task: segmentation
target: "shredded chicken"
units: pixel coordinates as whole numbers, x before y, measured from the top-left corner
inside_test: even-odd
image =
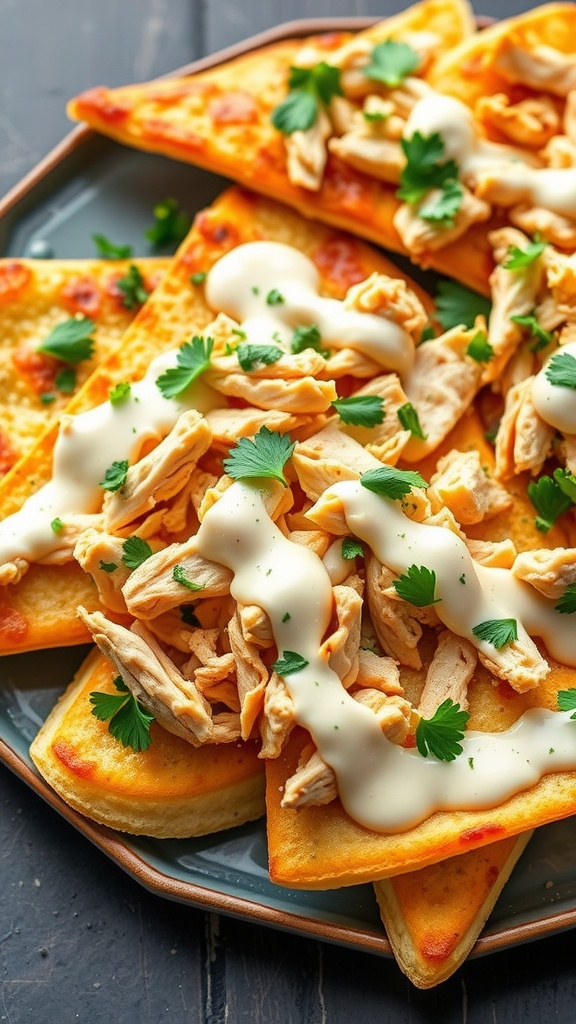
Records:
[[[517,553],[514,543],[509,539],[501,541],[489,541],[466,538],[466,545],[473,559],[480,564],[490,567],[506,568],[507,569],[511,568],[516,557]]]
[[[355,687],[377,689],[389,696],[404,696],[404,690],[400,682],[400,673],[396,662],[393,658],[380,656],[371,651],[361,647],[358,656],[358,674],[356,678]]]
[[[113,662],[133,696],[147,707],[164,728],[197,746],[212,739],[213,729],[210,707],[191,682],[185,679],[162,650],[152,635],[142,623],[134,623],[131,630],[111,622],[100,612],[89,613],[81,606],[78,610],[79,616],[91,632],[94,640],[102,652]]]
[[[262,744],[258,757],[263,758],[275,758],[280,754],[295,724],[295,714],[294,705],[283,679],[276,673],[272,673],[265,691],[263,713],[260,725]]]
[[[266,649],[271,647],[274,643],[271,624],[269,617],[258,605],[243,605],[239,603],[237,607],[239,615],[242,634],[247,643],[259,649]]]
[[[528,379],[512,387],[506,396],[504,413],[500,422],[495,442],[496,476],[502,481],[527,470],[536,475],[540,471],[551,449],[555,430],[541,418],[535,408],[532,397],[533,377]]]
[[[524,316],[532,312],[536,306],[543,278],[543,266],[540,256],[527,266],[516,270],[510,270],[505,267],[512,246],[526,251],[530,239],[514,228],[506,227],[490,232],[488,237],[493,248],[496,265],[490,277],[492,305],[488,326],[488,340],[494,352],[494,356],[486,365],[483,381],[488,382],[498,379],[506,363],[514,353],[524,336],[524,329],[511,318],[515,316]]]
[[[284,137],[287,156],[287,173],[292,184],[300,186],[309,191],[318,191],[321,186],[327,157],[326,140],[330,137],[332,130],[330,119],[323,110],[319,108],[315,121],[311,127],[303,131],[298,130]]]
[[[576,583],[576,548],[558,548],[554,549],[540,549],[523,552],[518,555],[512,567],[512,573],[515,577],[528,583],[546,598],[557,601],[564,593],[567,587]]]
[[[422,330],[428,321],[428,316],[420,300],[403,279],[389,277],[374,272],[370,277],[349,289],[343,301],[343,308],[347,310],[354,309],[359,311],[379,315],[399,325],[415,339],[419,339]]]
[[[401,174],[406,162],[405,158],[399,143],[355,127],[353,130],[340,137],[333,137],[328,144],[328,149],[345,163],[370,176],[394,185],[399,183]]]
[[[573,249],[576,245],[576,219],[572,219],[544,208],[520,205],[512,207],[509,215],[512,222],[528,234],[532,236],[538,234],[553,244],[566,249]]]
[[[421,667],[421,660],[417,645],[422,635],[422,626],[411,613],[410,606],[386,596],[386,590],[391,586],[394,575],[390,570],[383,566],[373,554],[369,553],[366,558],[366,577],[367,599],[371,619],[380,644],[383,650],[402,665],[417,669]]]
[[[296,445],[292,458],[293,465],[298,477],[300,485],[309,498],[316,501],[326,488],[336,482],[343,480],[357,479],[361,473],[379,465],[378,461],[366,452],[357,442],[334,426],[328,426],[319,433]]]
[[[329,803],[338,796],[336,780],[333,770],[327,765],[316,750],[309,754],[310,748],[305,748],[299,762],[296,772],[286,781],[281,806],[288,808],[293,808],[307,806],[321,806]]]
[[[402,744],[411,730],[413,715],[413,708],[410,702],[401,696],[388,696],[378,689],[357,689],[353,695],[354,699],[374,712],[375,716],[382,731],[388,740],[393,743]]]
[[[504,137],[504,141],[509,141],[523,147],[542,148],[560,129],[560,117],[554,104],[547,96],[529,97],[514,104],[505,93],[497,93],[490,96],[481,97],[476,104],[475,115],[478,121],[487,129],[496,130]]]
[[[463,452],[453,449],[438,461],[436,471],[431,478],[428,496],[434,510],[438,510],[444,506],[448,507],[460,524],[466,525],[474,524],[493,517],[511,506],[513,497],[499,484],[488,476],[481,464],[479,452],[475,451]]]
[[[382,398],[384,415],[381,423],[367,428],[344,424],[340,429],[364,446],[366,451],[382,462],[394,465],[412,436],[410,431],[402,428],[397,415],[399,409],[409,401],[396,374],[378,375],[354,392],[356,398],[371,395]]]
[[[448,630],[444,630],[439,634],[437,647],[428,669],[424,686],[417,709],[420,715],[425,718],[431,718],[443,700],[450,699],[464,710],[468,710],[468,686],[474,674],[477,663],[477,652],[470,642]]]
[[[359,667],[358,655],[361,627],[361,620],[363,603],[361,594],[352,584],[352,579],[346,584],[333,587],[335,610],[338,625],[335,631],[320,647],[321,657],[326,658],[330,667],[339,677],[346,688],[356,681]],[[359,590],[363,591],[363,584],[357,576],[355,581]]]
[[[231,650],[236,663],[237,684],[241,707],[241,717],[242,739],[248,739],[251,734],[255,722],[263,708],[264,693],[269,677],[269,672],[262,660],[257,646],[247,641],[243,634],[239,615],[237,610],[228,624],[228,634]]]
[[[320,381],[312,377],[304,377],[289,379],[265,377],[252,379],[244,373],[231,372],[226,374],[212,371],[206,375],[207,381],[222,394],[242,399],[259,409],[272,410],[297,414],[315,414],[325,412],[337,397],[336,390],[333,381]]]
[[[150,619],[190,601],[192,593],[198,591],[201,597],[228,595],[232,576],[231,571],[218,563],[209,561],[195,551],[194,539],[184,544],[173,544],[149,558],[133,571],[122,589],[129,613],[141,619]],[[194,591],[176,577],[184,578],[193,585]]]
[[[104,528],[111,533],[121,530],[152,509],[158,502],[167,501],[181,491],[197,461],[210,447],[212,436],[208,424],[202,415],[193,409],[182,413],[174,427],[158,446],[128,469],[125,484],[115,492],[106,492],[104,503]]]
[[[495,676],[508,681],[512,688],[521,694],[536,687],[545,680],[550,671],[549,665],[540,653],[537,647],[525,631],[519,628],[518,633],[518,640],[506,644],[499,649],[494,648],[489,655],[481,644],[477,645],[479,658],[483,665]]]
[[[414,205],[403,203],[394,215],[393,223],[405,247],[412,256],[421,257],[442,248],[459,238],[474,224],[487,220],[491,212],[491,205],[464,187],[462,202],[449,227],[443,222],[428,220],[419,215],[424,204],[441,198],[440,190],[432,189],[420,204]]]
[[[126,603],[121,589],[128,579],[131,571],[124,563],[123,539],[95,529],[87,529],[80,535],[74,549],[74,556],[84,571],[91,576],[97,588],[99,599],[104,607],[113,611],[126,613]]]
[[[528,86],[537,91],[545,91],[561,97],[567,96],[570,91],[576,88],[576,56],[572,53],[565,53],[540,43],[535,39],[528,49],[522,37],[517,37],[513,31],[501,37],[493,58],[494,67],[507,81]]]

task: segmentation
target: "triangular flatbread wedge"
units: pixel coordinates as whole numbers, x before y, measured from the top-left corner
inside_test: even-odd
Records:
[[[425,0],[353,37],[340,33],[278,43],[190,77],[111,89],[103,87],[92,89],[69,102],[69,114],[122,143],[196,164],[291,205],[306,215],[357,234],[395,252],[408,252],[392,221],[400,206],[394,181],[381,173],[373,175],[331,151],[319,181],[304,186],[290,170],[284,136],[272,126],[271,114],[286,99],[290,67],[334,62],[352,66],[352,75],[358,59],[365,64],[372,47],[390,40],[422,50],[415,75],[426,75],[437,57],[473,34],[471,11],[463,0]],[[485,291],[492,258],[483,226],[474,224],[456,244],[418,257],[423,263],[460,279],[478,291]],[[318,173],[313,169],[321,161],[324,142],[304,132],[295,143],[302,155],[303,175]],[[333,113],[349,122],[354,109],[361,110],[361,101],[354,98],[351,109]],[[374,131],[387,114],[375,112],[370,123]],[[345,130],[343,124],[335,132],[339,137]]]
[[[262,762],[258,760],[256,745],[237,743],[197,748],[152,723],[152,741],[148,749],[135,750],[111,736],[107,725],[91,714],[90,692],[118,694],[112,682],[116,674],[112,665],[95,649],[83,663],[76,676],[43,725],[32,743],[31,756],[42,776],[67,804],[98,823],[129,833],[165,838],[199,836],[223,830],[260,817],[264,812]]]
[[[422,989],[430,988],[448,979],[460,966],[472,948],[518,860],[524,851],[533,833],[528,833],[490,844],[478,850],[442,861],[435,865],[374,883],[374,888],[384,926],[398,964],[413,984]]]
[[[20,258],[0,259],[0,330],[2,339],[0,393],[0,473],[6,473],[49,425],[56,420],[73,395],[95,369],[115,348],[142,304],[133,301],[118,287],[134,266],[141,278],[144,291],[151,293],[170,262],[166,257],[129,260],[38,260]],[[93,340],[89,356],[76,362],[67,361],[62,350],[62,358],[39,350],[55,329],[74,318],[89,320],[93,326],[87,333]]]

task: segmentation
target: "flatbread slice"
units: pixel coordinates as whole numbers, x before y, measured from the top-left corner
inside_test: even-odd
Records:
[[[0,261],[0,474],[6,473],[29,448],[50,423],[54,422],[75,393],[99,364],[111,354],[142,304],[133,302],[119,286],[135,266],[145,291],[151,293],[169,264],[168,258],[151,258],[130,260],[42,260],[6,258]],[[38,350],[54,329],[73,318],[88,319],[94,327],[89,333],[94,342],[89,357],[73,363]]]
[[[426,868],[374,883],[374,888],[384,926],[398,964],[413,984],[420,989],[430,988],[448,979],[458,968],[471,950],[519,858],[524,851],[533,833],[528,832],[446,860]]]
[[[381,254],[361,241],[305,219],[281,205],[239,189],[230,189],[210,208],[201,212],[160,284],[125,333],[121,346],[99,365],[67,407],[66,412],[78,413],[106,401],[114,384],[143,378],[150,361],[159,353],[179,348],[193,333],[205,329],[215,315],[206,303],[201,278],[211,265],[228,250],[244,242],[267,239],[291,244],[312,258],[320,273],[323,293],[342,297],[349,287],[376,271],[406,280],[405,276]],[[75,562],[62,565],[32,565],[19,582],[0,587],[0,654],[83,643],[90,637],[75,613],[79,604],[91,611],[100,605],[94,584]],[[0,482],[0,519],[17,511],[31,494],[51,478],[52,454],[59,427],[54,424],[38,440],[30,451]],[[432,302],[423,290],[410,283],[430,311]]]
[[[93,650],[33,741],[31,748],[32,759],[42,776],[67,804],[98,823],[129,833],[164,838],[180,838],[203,835],[223,830],[259,818],[264,812],[264,783],[262,762],[257,758],[256,744],[237,742],[215,746],[195,748],[152,722],[152,742],[146,751],[124,746],[109,733],[107,724],[92,716],[89,696],[92,691],[117,694],[112,681],[116,674],[114,668],[97,650]]]
[[[320,187],[302,187],[289,172],[284,136],[272,126],[271,114],[286,97],[291,66],[339,61],[338,50],[347,53],[351,38],[339,32],[324,36],[280,42],[191,77],[109,89],[101,86],[72,99],[68,108],[70,116],[123,143],[196,164],[291,205],[305,215],[352,232],[399,253],[407,251],[392,221],[400,205],[396,196],[397,186],[371,175],[330,151]],[[354,53],[391,39],[399,43],[435,40],[426,59],[434,62],[437,55],[450,50],[473,33],[471,11],[463,0],[425,0],[357,35],[352,44]],[[479,291],[485,291],[492,261],[484,227],[475,223],[457,243],[423,256],[422,262],[457,278]],[[318,140],[302,137],[303,163],[315,165]]]

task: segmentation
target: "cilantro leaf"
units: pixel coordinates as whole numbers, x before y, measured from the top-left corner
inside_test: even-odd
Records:
[[[108,573],[112,573],[118,569],[118,565],[113,562],[107,562],[103,560],[99,560],[99,569],[104,572]]]
[[[292,353],[297,354],[309,348],[326,355],[327,354],[321,347],[321,335],[318,326],[315,324],[304,326],[300,326],[294,330],[291,342],[291,349]]]
[[[254,369],[257,364],[266,365],[270,365],[278,361],[284,353],[282,349],[276,346],[256,344],[241,342],[235,350],[240,365],[244,371],[249,372]]]
[[[360,482],[366,488],[380,495],[393,500],[401,499],[410,492],[412,487],[421,487],[428,488],[428,484],[418,472],[407,470],[400,470],[390,466],[383,465],[372,470],[368,470],[361,475]]]
[[[274,109],[271,116],[272,125],[283,134],[291,134],[296,131],[305,131],[314,124],[322,105],[327,105],[334,95],[342,95],[341,76],[340,69],[332,66],[323,61],[310,68],[291,67],[288,85],[289,93],[285,100]]]
[[[120,676],[113,681],[119,694],[110,694],[98,691],[92,691],[89,696],[89,700],[92,705],[92,714],[101,721],[109,722],[108,730],[113,737],[125,746],[131,746],[136,752],[147,750],[151,743],[150,726],[155,717],[139,702],[130,693]]]
[[[177,366],[169,368],[157,378],[156,383],[165,399],[174,398],[182,392],[209,367],[214,342],[212,338],[204,339],[195,335],[179,349],[177,356]]]
[[[562,468],[558,468],[554,470],[553,477],[563,493],[570,498],[573,503],[576,504],[576,476],[566,469]]]
[[[571,688],[567,690],[559,691],[557,695],[557,706],[560,711],[568,711],[572,710],[576,711],[576,688]],[[576,714],[569,716],[573,719],[576,718]]]
[[[423,607],[438,603],[441,599],[435,598],[436,574],[425,566],[418,566],[413,564],[408,569],[406,574],[400,575],[399,579],[393,581],[394,588],[399,596],[405,601],[418,607]]]
[[[400,187],[396,195],[409,204],[419,204],[431,190],[440,188],[442,195],[438,197],[430,197],[417,212],[425,219],[439,222],[444,226],[450,226],[462,202],[463,190],[458,181],[458,167],[453,158],[441,163],[445,150],[444,142],[439,132],[425,137],[418,131],[411,138],[400,140],[406,161],[400,177]]]
[[[374,395],[354,395],[348,398],[334,400],[331,404],[337,411],[342,422],[351,425],[371,428],[383,422],[384,418],[384,401],[381,397]]]
[[[172,578],[177,582],[183,585],[193,591],[198,591],[204,589],[204,585],[198,584],[195,583],[188,578],[182,565],[175,565],[173,569]]]
[[[542,328],[533,312],[528,315],[514,315],[509,318],[520,326],[524,326],[528,328],[532,337],[536,339],[535,343],[531,347],[533,351],[539,351],[547,346],[552,340],[553,334]]]
[[[124,296],[121,304],[127,309],[132,310],[146,302],[149,294],[145,286],[141,272],[135,264],[131,264],[126,275],[117,281],[117,286]]]
[[[181,605],[180,607],[181,619],[184,624],[192,626],[196,628],[201,628],[201,623],[194,613],[195,609],[195,605],[191,604],[192,605]]]
[[[431,719],[421,718],[416,729],[416,742],[419,753],[425,758],[430,754],[443,761],[453,761],[462,751],[461,744],[469,717],[468,712],[462,710],[459,705],[448,698],[439,705]]]
[[[65,367],[57,373],[55,380],[55,385],[58,390],[64,394],[71,394],[75,391],[77,377],[75,369],[72,367]]]
[[[458,326],[463,325],[468,328],[473,328],[477,316],[482,315],[488,318],[492,306],[488,299],[453,281],[446,280],[439,282],[436,300],[436,313],[435,317],[445,331]]]
[[[490,361],[494,355],[494,348],[489,342],[486,333],[482,331],[477,331],[469,343],[466,350],[466,354],[477,362],[482,363]]]
[[[545,370],[545,376],[552,385],[567,387],[572,389],[576,389],[576,358],[567,352],[559,352],[552,356]]]
[[[521,269],[531,264],[542,254],[546,247],[547,243],[536,238],[532,241],[530,241],[524,250],[514,245],[509,246],[506,259],[502,264],[504,269],[512,270]]]
[[[541,476],[538,481],[529,481],[527,488],[527,494],[538,514],[535,520],[535,525],[540,532],[548,532],[557,519],[572,506],[573,502],[556,480],[548,476]]]
[[[420,63],[420,55],[407,44],[389,39],[374,46],[369,64],[363,68],[364,75],[369,79],[381,82],[390,88],[394,88],[400,85],[406,77],[416,70]]]
[[[461,184],[455,180],[450,180],[445,183],[439,195],[431,195],[418,209],[418,216],[427,221],[436,223],[441,227],[453,227],[455,216],[461,205],[464,193]]]
[[[147,541],[136,535],[126,538],[122,545],[123,552],[122,561],[129,569],[136,569],[153,554],[153,550]]]
[[[119,404],[128,398],[131,392],[131,385],[127,382],[120,382],[110,389],[109,394],[109,399],[112,404]]]
[[[179,244],[187,234],[191,225],[191,219],[189,215],[181,210],[178,200],[169,196],[157,204],[153,209],[154,225],[143,232],[145,236],[155,247],[159,247],[170,244]]]
[[[99,256],[105,259],[128,259],[132,256],[133,248],[131,245],[116,245],[104,236],[100,234],[92,234],[92,239],[98,252]]]
[[[472,633],[479,639],[491,644],[498,650],[507,644],[518,639],[517,626],[517,621],[511,617],[507,619],[501,619],[487,620],[472,628]]]
[[[115,492],[125,485],[129,465],[128,460],[114,461],[106,470],[104,480],[98,484],[107,491]]]
[[[403,428],[410,431],[412,435],[420,439],[425,440],[428,435],[424,433],[420,424],[418,414],[411,402],[407,402],[398,408],[397,413],[398,418]]]
[[[91,336],[96,328],[96,324],[90,319],[86,317],[74,317],[57,325],[39,346],[37,350],[51,355],[65,363],[76,364],[91,357],[94,349],[94,341]]]
[[[283,676],[303,670],[309,663],[309,662],[296,652],[288,651],[283,651],[282,658],[279,658],[272,666],[272,670]]]
[[[344,559],[349,560],[359,557],[364,557],[364,548],[361,542],[354,538],[350,537],[346,537],[342,539],[341,550],[341,554]]]
[[[224,470],[235,480],[261,477],[277,479],[285,486],[287,485],[283,470],[295,447],[288,434],[281,434],[271,431],[264,425],[255,436],[253,441],[245,437],[239,438],[237,446],[231,450],[229,458],[223,460]]]
[[[568,584],[557,604],[553,607],[560,613],[569,614],[576,612],[576,583]]]
[[[270,306],[280,305],[284,303],[285,301],[284,297],[278,289],[275,288],[270,290],[266,296],[266,304]]]

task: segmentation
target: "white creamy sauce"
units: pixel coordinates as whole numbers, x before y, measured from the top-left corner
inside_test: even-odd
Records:
[[[576,218],[576,168],[553,169],[534,166],[534,159],[523,150],[489,141],[479,135],[470,109],[456,98],[435,93],[422,99],[416,104],[407,121],[403,135],[408,140],[416,131],[427,137],[438,132],[445,143],[445,160],[453,159],[457,162],[461,179],[472,187],[486,176],[498,183],[498,204],[511,205],[521,201],[550,210],[568,217]]]
[[[547,363],[535,377],[532,387],[532,397],[535,408],[541,418],[551,426],[565,434],[576,434],[576,392],[574,388],[552,384],[546,376]],[[576,359],[576,342],[571,342],[561,347],[555,354],[567,353]]]
[[[569,719],[569,712],[529,711],[509,730],[499,733],[468,732],[463,741],[463,753],[452,762],[443,762],[393,744],[382,734],[373,711],[353,700],[319,651],[331,617],[331,580],[321,560],[311,550],[288,541],[268,516],[258,485],[238,482],[231,486],[205,516],[196,538],[196,549],[206,557],[230,568],[235,575],[230,592],[239,603],[260,605],[269,616],[280,657],[287,651],[296,652],[309,662],[304,669],[284,675],[299,724],[309,730],[322,757],[334,770],[343,807],[354,820],[377,832],[399,831],[413,826],[436,810],[488,808],[535,784],[543,774],[576,767],[576,724]],[[379,546],[389,532],[394,549],[405,539],[397,533],[395,516],[390,523],[381,506],[395,507],[352,481],[331,488],[343,501],[348,522],[358,536]],[[423,559],[421,539],[414,536],[405,549],[406,558],[401,568]],[[440,560],[449,562],[448,572],[461,572],[459,560],[439,544]],[[463,600],[449,601],[449,586],[442,577],[441,590],[454,619]],[[493,594],[480,594],[481,606],[492,612],[497,608]],[[357,501],[359,488],[371,499],[363,511]],[[423,539],[427,565],[434,545],[427,537]],[[477,621],[471,606],[464,606],[462,618]],[[450,582],[458,598],[465,588],[457,580]],[[450,532],[436,527],[420,527],[424,531]],[[477,597],[482,584],[469,582]],[[396,508],[404,524],[410,521]],[[510,612],[507,592],[504,606]]]
[[[262,241],[242,244],[224,255],[209,271],[206,281],[206,298],[212,309],[221,311],[238,320],[249,344],[278,344],[289,352],[294,328],[315,324],[319,330],[322,343],[327,347],[340,348],[349,347],[371,358],[384,368],[403,374],[410,369],[414,356],[414,344],[409,334],[400,326],[382,316],[345,308],[341,301],[320,296],[318,292],[320,276],[313,262],[294,248],[280,243]],[[268,297],[276,291],[283,301],[268,302]]]
[[[20,556],[29,561],[39,561],[59,547],[58,534],[49,526],[54,519],[77,513],[99,512],[105,491],[99,486],[112,462],[135,461],[145,442],[150,439],[160,439],[167,435],[183,411],[190,408],[206,409],[213,406],[213,395],[198,381],[175,399],[165,399],[156,383],[157,378],[169,368],[176,366],[176,352],[172,351],[156,358],[150,365],[145,377],[131,386],[130,394],[121,402],[113,403],[109,401],[76,416],[63,415],[54,451],[52,479],[28,499],[20,510],[0,522],[0,565]]]

